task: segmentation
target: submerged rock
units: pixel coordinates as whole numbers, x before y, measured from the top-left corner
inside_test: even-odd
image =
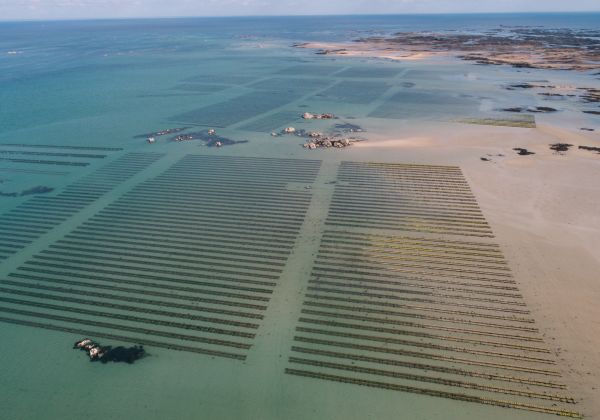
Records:
[[[541,113],[546,113],[557,112],[558,110],[554,108],[550,107],[542,106],[538,106],[536,107],[526,109],[530,112]]]
[[[23,190],[19,195],[24,196],[36,194],[43,194],[51,192],[55,189],[54,188],[45,186],[38,186],[25,190]]]
[[[512,107],[500,109],[505,112],[520,113],[526,111],[532,113],[546,113],[557,112],[558,110],[554,108],[550,107],[542,106],[538,106],[534,107],[530,107],[526,108],[520,107]]]
[[[594,88],[579,88],[579,90],[581,90],[585,92],[582,96],[581,94],[581,100],[586,103],[596,103],[600,102],[600,89]]]
[[[170,128],[150,133],[135,135],[134,138],[146,138],[146,139],[163,136],[165,135],[177,133],[185,130],[191,127],[178,127],[176,128]]]
[[[364,132],[365,130],[360,126],[355,124],[347,123],[341,123],[339,124],[335,124],[334,128],[343,132]]]
[[[37,186],[32,188],[20,191],[20,193],[14,192],[7,193],[0,191],[0,197],[15,197],[32,195],[39,194],[43,194],[48,193],[54,191],[54,188],[45,186]]]
[[[90,339],[87,338],[74,343],[73,349],[79,349],[87,353],[91,362],[99,361],[103,363],[114,362],[123,362],[131,364],[147,355],[147,354],[142,346],[135,346],[127,348],[122,346],[115,347],[109,346],[102,346]]]
[[[515,84],[508,86],[512,88],[527,89],[531,89],[537,87],[537,86],[527,83],[523,83],[519,84]]]
[[[247,140],[242,140],[238,141],[214,134],[210,134],[207,132],[201,131],[203,132],[193,132],[175,136],[170,139],[170,141],[181,142],[187,141],[198,140],[204,141],[206,146],[211,147],[218,147],[246,143],[249,141]]]

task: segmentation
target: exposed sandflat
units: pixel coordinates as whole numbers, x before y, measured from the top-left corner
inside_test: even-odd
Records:
[[[436,127],[413,129],[407,128],[405,136],[396,139],[384,138],[356,145],[355,152],[364,156],[378,155],[392,161],[457,164],[462,168],[486,217],[491,225],[515,275],[520,288],[549,345],[557,355],[572,394],[579,398],[584,413],[589,419],[600,415],[600,402],[597,398],[600,367],[600,355],[597,350],[600,345],[600,283],[597,278],[600,267],[600,190],[597,183],[600,178],[600,155],[574,148],[562,155],[550,151],[548,145],[559,141],[580,145],[600,146],[600,135],[593,133],[581,133],[550,125],[542,125],[534,129],[442,125]],[[529,156],[518,156],[512,147],[525,147],[537,154]],[[488,154],[505,156],[490,156],[493,162],[483,162],[479,158]]]

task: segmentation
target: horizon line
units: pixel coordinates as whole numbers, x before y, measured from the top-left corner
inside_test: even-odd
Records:
[[[487,12],[418,12],[390,13],[369,13],[365,14],[361,13],[341,14],[334,13],[328,14],[291,14],[271,15],[257,14],[235,15],[200,15],[186,16],[182,15],[164,16],[135,16],[103,17],[99,18],[89,17],[42,18],[20,19],[0,19],[0,23],[53,22],[78,21],[96,21],[127,20],[188,19],[211,18],[221,19],[232,18],[281,18],[304,17],[338,17],[361,16],[422,16],[465,15],[509,15],[532,14],[542,14],[546,15],[559,14],[600,14],[600,10],[562,11],[509,11]]]

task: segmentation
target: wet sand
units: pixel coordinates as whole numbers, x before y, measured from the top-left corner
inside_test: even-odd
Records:
[[[355,145],[355,151],[363,157],[381,160],[460,165],[507,258],[526,301],[546,341],[558,358],[560,367],[571,392],[576,396],[586,417],[593,418],[600,415],[600,402],[597,398],[600,367],[600,355],[597,350],[600,345],[600,309],[597,304],[600,297],[600,283],[596,280],[600,267],[600,217],[598,210],[600,194],[597,184],[600,174],[600,154],[576,149],[578,145],[600,146],[600,134],[580,133],[556,126],[544,124],[535,129],[488,127],[470,127],[449,124],[431,128],[422,127],[408,129],[406,135],[400,138],[383,137]],[[558,141],[577,145],[564,154],[556,154],[547,146]],[[536,153],[530,156],[519,156],[511,148],[521,146]],[[480,156],[489,156],[490,162],[481,161]]]

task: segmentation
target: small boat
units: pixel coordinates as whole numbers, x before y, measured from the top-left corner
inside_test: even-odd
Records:
[[[147,139],[147,143],[152,144],[156,142],[154,141],[156,141],[154,137],[148,137]]]

